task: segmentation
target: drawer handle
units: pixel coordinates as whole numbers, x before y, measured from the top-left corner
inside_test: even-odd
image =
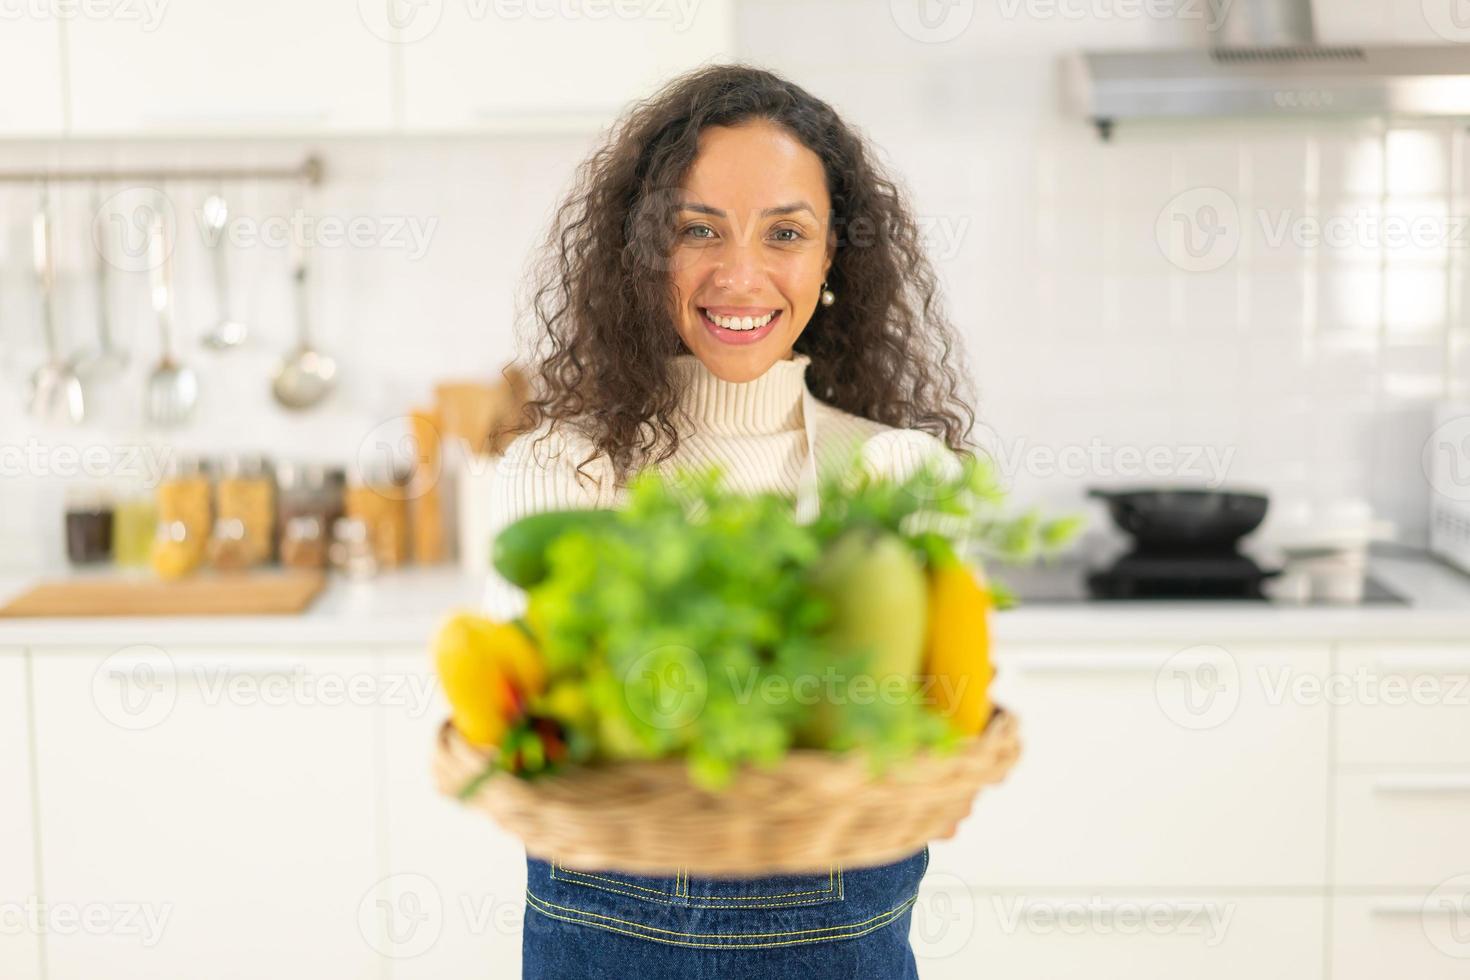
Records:
[[[1380,656],[1375,658],[1374,665],[1380,672],[1398,674],[1470,674],[1470,655],[1455,653],[1444,654],[1416,654],[1406,657],[1396,657]]]
[[[1375,792],[1387,795],[1462,793],[1470,792],[1470,774],[1453,774],[1447,775],[1425,774],[1401,774],[1380,777],[1375,780],[1374,785]]]
[[[1424,899],[1400,898],[1375,902],[1371,908],[1371,914],[1375,916],[1394,917],[1419,916],[1424,910]]]
[[[1443,901],[1431,903],[1427,899],[1401,898],[1375,902],[1370,911],[1374,916],[1393,917],[1417,917],[1429,914],[1448,914],[1461,912],[1453,905]]]
[[[1070,674],[1132,674],[1136,673],[1157,674],[1166,660],[1154,655],[1126,654],[1101,655],[1028,655],[1006,665],[1024,673],[1063,675]]]
[[[608,119],[616,113],[616,107],[610,107],[604,111],[598,111],[594,108],[579,110],[572,109],[522,110],[499,108],[491,106],[477,106],[474,110],[475,118],[482,124],[497,129],[501,128],[514,132],[542,132],[579,134],[586,131],[594,131],[607,123]]]
[[[119,659],[109,664],[109,674],[132,674],[136,671],[153,671],[160,675],[176,679],[212,679],[218,676],[259,678],[298,674],[307,669],[306,661],[262,658],[248,658],[226,661],[174,656],[165,658],[137,658]]]
[[[296,111],[274,111],[261,113],[220,111],[205,114],[185,112],[144,114],[139,119],[144,126],[164,127],[184,126],[188,127],[224,124],[229,126],[250,125],[258,126],[323,124],[329,120],[331,113],[324,109],[305,109]]]

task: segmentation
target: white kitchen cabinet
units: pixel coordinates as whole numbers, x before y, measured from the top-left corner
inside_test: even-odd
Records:
[[[383,706],[386,757],[387,845],[389,896],[381,908],[387,933],[384,950],[393,980],[433,980],[444,977],[520,977],[521,927],[524,913],[525,861],[520,841],[500,829],[489,817],[438,794],[429,769],[435,736],[449,710],[426,653],[421,649],[391,652],[383,658],[382,675],[405,692]]]
[[[46,935],[47,980],[86,980],[202,976],[214,978],[380,978],[373,909],[381,889],[375,748],[377,665],[372,657],[333,648],[162,649],[139,646],[120,649],[52,649],[36,655],[34,667],[43,877],[48,903],[68,905],[101,925]]]
[[[1392,644],[1349,643],[1338,646],[1336,660],[1337,689],[1333,696],[1338,707],[1336,762],[1344,766],[1470,768],[1470,641],[1455,643],[1404,642]]]
[[[1348,771],[1337,775],[1333,882],[1336,887],[1364,888],[1403,886],[1433,886],[1455,875],[1470,871],[1470,768],[1460,770]]]
[[[130,16],[74,17],[66,24],[72,133],[80,135],[125,135],[161,133],[313,132],[339,130],[385,130],[391,125],[393,46],[373,32],[358,3],[303,4],[294,0],[175,0],[165,3],[127,5]]]
[[[728,59],[733,49],[733,0],[710,0],[692,5],[661,0],[630,0],[574,6],[543,0],[486,3],[422,4],[402,19],[405,125],[410,130],[577,128],[605,125],[630,100],[645,97],[672,75],[704,62]]]
[[[1334,980],[1382,980],[1391,976],[1420,980],[1463,980],[1470,972],[1470,877],[1462,877],[1457,887],[1425,891],[1364,896],[1352,895],[1334,897],[1330,976]]]
[[[977,977],[1020,978],[1086,977],[1090,980],[1136,980],[1140,978],[1190,978],[1194,980],[1272,980],[1312,980],[1323,977],[1323,924],[1325,904],[1321,898],[1227,894],[1134,894],[1106,890],[1070,893],[976,891],[952,883],[926,884],[914,909],[910,938],[923,980],[973,980]]]
[[[0,90],[6,94],[0,101],[0,137],[52,137],[61,135],[64,129],[63,94],[60,54],[60,28],[56,19],[41,5],[26,4],[20,16],[6,16],[0,24]]]
[[[0,648],[0,842],[0,902],[8,906],[9,914],[0,929],[0,976],[10,980],[40,980],[40,934],[30,923],[30,903],[40,899],[35,878],[34,826],[32,808],[30,751],[25,654],[22,649]]]
[[[1326,870],[1328,708],[1325,702],[1304,697],[1294,685],[1319,682],[1329,667],[1330,649],[1324,644],[1232,644],[1228,650],[1155,643],[1039,645],[1014,643],[1000,652],[993,697],[1019,715],[1023,754],[1004,785],[984,791],[956,839],[935,844],[933,867],[977,887],[1321,887]]]

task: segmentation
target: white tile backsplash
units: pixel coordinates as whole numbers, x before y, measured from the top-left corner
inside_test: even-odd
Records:
[[[970,27],[947,43],[923,43],[901,31],[886,3],[854,4],[841,0],[747,0],[739,7],[739,43],[749,59],[781,71],[829,101],[866,132],[913,199],[981,395],[980,418],[1012,452],[1017,493],[1070,505],[1087,483],[1129,480],[1115,464],[1118,451],[1196,445],[1231,459],[1225,476],[1269,487],[1283,504],[1341,494],[1367,496],[1413,538],[1424,527],[1428,493],[1410,450],[1428,434],[1429,402],[1446,394],[1470,395],[1470,338],[1464,319],[1468,237],[1391,251],[1356,234],[1340,245],[1301,240],[1330,217],[1443,222],[1467,215],[1466,135],[1451,126],[1319,120],[1121,126],[1106,145],[1084,121],[1060,113],[1056,59],[1071,48],[1197,43],[1200,26],[1170,18],[1093,21],[1027,17],[1028,5],[976,4]],[[28,144],[7,148],[5,165],[284,163],[314,149],[326,159],[328,180],[308,201],[313,214],[419,223],[421,249],[385,241],[315,250],[311,309],[318,341],[341,361],[343,388],[326,411],[297,417],[274,408],[265,385],[274,357],[291,342],[294,322],[285,250],[258,245],[230,251],[236,309],[255,330],[250,349],[219,357],[201,350],[197,337],[216,314],[206,254],[196,235],[181,238],[177,259],[182,349],[204,377],[200,422],[173,440],[186,449],[215,452],[241,447],[352,460],[364,435],[427,399],[434,381],[448,377],[488,377],[513,356],[525,265],[590,138],[216,143]],[[9,394],[0,405],[4,444],[59,438],[21,415],[19,394],[40,350],[27,240],[33,190],[0,186],[0,378]],[[111,278],[118,336],[134,354],[128,377],[96,397],[106,414],[80,435],[97,443],[157,440],[141,426],[140,384],[158,351],[143,274],[119,271]],[[1219,265],[1196,272],[1169,261],[1170,207],[1200,187],[1225,193],[1238,245]],[[61,201],[62,322],[69,349],[91,341],[93,325],[87,188],[70,189]],[[59,551],[59,522],[32,496],[17,508],[0,501],[6,529],[43,526],[35,552]],[[289,216],[292,200],[278,187],[227,187],[242,216]],[[1079,472],[1037,463],[1046,454],[1100,445],[1104,466]],[[186,225],[209,187],[166,187]],[[1384,8],[1358,19],[1391,30],[1403,25]],[[7,499],[36,490],[37,481],[2,480]],[[1339,9],[1332,30],[1352,28]]]

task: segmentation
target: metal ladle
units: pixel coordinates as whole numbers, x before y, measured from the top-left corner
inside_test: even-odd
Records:
[[[50,421],[64,421],[73,424],[81,423],[85,414],[84,396],[81,382],[68,362],[60,354],[56,329],[54,295],[54,263],[48,198],[43,193],[40,207],[33,220],[33,258],[41,290],[43,331],[45,336],[47,359],[31,376],[30,410],[35,416]]]
[[[150,270],[152,281],[152,304],[159,323],[161,358],[149,378],[146,392],[145,413],[149,421],[161,427],[171,427],[181,425],[190,419],[198,400],[199,388],[197,377],[191,369],[175,360],[172,350],[172,273],[171,250],[162,216],[155,212],[151,223],[149,245]]]
[[[272,383],[272,393],[279,404],[290,410],[305,410],[317,405],[331,393],[334,387],[337,368],[334,359],[314,349],[310,340],[308,305],[306,288],[307,268],[305,244],[295,243],[293,247],[295,266],[293,278],[298,320],[298,344],[294,351],[280,362],[276,370]]]
[[[112,340],[109,294],[109,260],[107,230],[104,225],[101,234],[94,235],[94,244],[97,254],[94,273],[97,311],[96,315],[98,346],[95,350],[82,352],[73,357],[73,365],[78,374],[89,382],[109,379],[121,373],[127,366],[129,359],[127,352],[117,347]],[[92,200],[94,220],[101,214],[100,193],[94,186]]]
[[[229,207],[224,197],[217,193],[209,196],[204,203],[202,216],[213,260],[215,285],[219,319],[213,329],[204,336],[203,345],[212,350],[221,351],[237,348],[247,339],[248,329],[244,323],[231,315],[228,282],[227,257],[223,242],[228,227]]]

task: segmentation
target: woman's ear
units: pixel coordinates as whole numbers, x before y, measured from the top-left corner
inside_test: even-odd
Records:
[[[827,239],[826,250],[826,256],[824,261],[823,272],[824,277],[828,273],[836,252],[837,244],[837,238],[835,228],[830,228]]]

